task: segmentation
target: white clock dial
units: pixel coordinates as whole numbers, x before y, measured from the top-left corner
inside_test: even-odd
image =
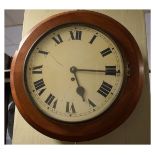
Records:
[[[122,87],[124,75],[124,65],[121,53],[119,49],[115,43],[108,35],[94,27],[81,24],[72,24],[59,27],[48,32],[37,41],[29,53],[25,61],[25,79],[27,91],[32,101],[37,108],[46,115],[55,119],[67,122],[78,122],[91,119],[99,115],[109,108],[116,99]]]

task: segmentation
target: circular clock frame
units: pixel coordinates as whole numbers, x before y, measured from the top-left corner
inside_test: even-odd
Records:
[[[17,107],[21,114],[28,123],[40,132],[50,137],[61,140],[77,142],[82,141],[90,140],[104,135],[110,132],[116,128],[120,125],[127,119],[134,109],[139,99],[142,90],[144,75],[144,67],[142,58],[140,50],[134,38],[128,30],[123,26],[112,18],[105,15],[96,12],[83,10],[79,10],[77,11],[73,11],[61,13],[57,15],[50,17],[47,19],[36,25],[22,41],[20,44],[19,50],[15,52],[12,63],[11,68],[11,85],[12,95]],[[60,121],[47,117],[36,108],[30,99],[25,88],[24,79],[24,70],[25,60],[30,50],[38,39],[43,35],[50,30],[62,25],[67,24],[71,24],[73,23],[75,24],[80,23],[90,25],[97,27],[103,31],[111,37],[115,42],[119,48],[123,57],[124,63],[125,72],[123,86],[118,97],[116,99],[114,103],[107,110],[97,117],[87,121],[74,123],[69,123]]]

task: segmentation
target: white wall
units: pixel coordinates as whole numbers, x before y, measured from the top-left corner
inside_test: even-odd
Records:
[[[18,26],[14,26],[6,27],[5,30],[5,53],[9,55],[9,56],[13,56],[13,55],[15,51],[16,49],[17,51],[20,42],[22,38],[22,25]]]

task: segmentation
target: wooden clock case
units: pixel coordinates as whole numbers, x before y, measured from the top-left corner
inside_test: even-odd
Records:
[[[42,133],[50,137],[61,140],[78,142],[79,141],[84,141],[93,139],[104,135],[110,132],[116,128],[126,120],[132,112],[138,102],[142,90],[144,74],[144,67],[142,58],[140,50],[135,40],[129,31],[123,26],[119,23],[113,19],[105,15],[96,12],[83,10],[73,11],[63,13],[50,17],[47,19],[36,25],[22,41],[20,45],[19,50],[15,53],[11,67],[11,87],[13,98],[19,111],[24,118],[29,124]],[[25,88],[24,81],[24,69],[25,59],[28,53],[34,44],[43,34],[52,29],[61,25],[68,24],[71,23],[81,23],[91,25],[97,27],[102,30],[110,36],[116,43],[119,48],[124,59],[125,72],[123,86],[118,97],[109,109],[102,114],[95,118],[88,121],[81,122],[75,123],[68,123],[49,118],[41,113],[32,103],[29,97]]]

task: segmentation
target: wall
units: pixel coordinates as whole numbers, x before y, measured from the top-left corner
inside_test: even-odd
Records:
[[[103,137],[93,140],[80,143],[83,144],[150,144],[150,90],[149,86],[148,65],[148,59],[146,43],[146,36],[145,27],[144,12],[140,10],[136,11],[137,10],[121,10],[97,10],[98,12],[103,13],[115,19],[126,27],[132,34],[135,38],[139,46],[143,56],[145,64],[145,81],[143,91],[140,99],[138,104],[136,108],[126,122],[112,132]],[[40,133],[34,129],[28,124],[25,121],[19,113],[16,108],[14,127],[13,142],[15,144],[67,144],[70,142],[64,142],[53,139],[45,136]],[[24,37],[29,30],[36,24],[47,17],[66,10],[26,10],[24,16],[23,31],[22,36]]]
[[[7,27],[5,29],[5,54],[6,52],[9,56],[13,56],[14,52],[18,49],[19,44],[22,38],[21,39],[22,27],[21,25],[17,26],[13,26]]]

